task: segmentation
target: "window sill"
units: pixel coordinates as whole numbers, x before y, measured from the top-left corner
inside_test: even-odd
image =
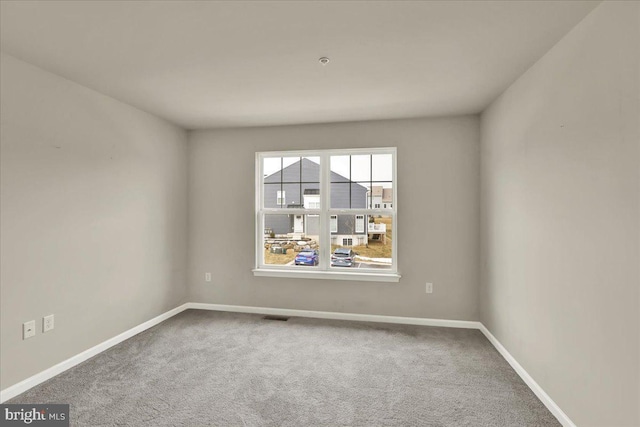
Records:
[[[387,282],[399,282],[401,275],[397,273],[367,273],[353,272],[315,271],[298,271],[260,268],[252,269],[254,276],[267,277],[290,278],[315,279],[334,280],[364,281]]]

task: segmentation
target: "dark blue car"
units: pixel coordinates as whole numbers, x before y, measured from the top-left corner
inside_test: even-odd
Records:
[[[318,250],[309,249],[305,249],[296,255],[295,260],[295,265],[309,265],[314,266],[318,265],[319,259],[319,254]]]

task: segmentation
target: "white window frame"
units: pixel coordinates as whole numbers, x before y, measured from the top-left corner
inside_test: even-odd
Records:
[[[276,205],[281,206],[287,205],[286,204],[286,191],[284,190],[277,190],[276,195]]]
[[[397,150],[394,146],[382,148],[315,150],[269,152],[256,152],[255,229],[255,266],[252,273],[257,276],[303,278],[366,281],[399,282],[401,276],[398,271],[397,230],[397,210],[393,208],[382,209],[378,208],[339,209],[330,207],[330,156],[346,155],[392,154],[393,203],[389,206],[397,206],[398,183],[397,178]],[[392,217],[392,264],[390,269],[382,269],[362,268],[350,270],[330,268],[331,246],[331,236],[333,232],[331,216],[350,215],[363,216],[364,232],[368,230],[364,218],[373,215],[382,215]],[[320,209],[287,208],[283,206],[276,208],[264,208],[264,188],[263,159],[270,157],[320,157]],[[320,216],[319,244],[320,261],[318,266],[299,267],[264,264],[264,216],[268,214],[311,214]]]

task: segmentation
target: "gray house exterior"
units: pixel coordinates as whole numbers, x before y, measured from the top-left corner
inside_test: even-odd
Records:
[[[264,178],[264,208],[291,208],[310,209],[319,208],[320,196],[320,165],[312,161],[304,158]],[[272,232],[278,235],[294,235],[319,236],[319,216],[307,214],[300,212],[300,214],[266,215],[265,220],[265,233]],[[342,214],[331,219],[331,226],[332,244],[348,246],[367,243],[368,215],[352,215]],[[331,208],[358,208],[363,209],[367,207],[367,188],[331,171]]]

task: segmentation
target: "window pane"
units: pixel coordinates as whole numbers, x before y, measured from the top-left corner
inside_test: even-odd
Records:
[[[367,186],[367,196],[366,207],[373,209],[383,209],[385,203],[389,209],[393,201],[393,190],[391,182],[374,182],[373,185],[366,183],[359,183],[363,186]]]
[[[365,208],[376,209],[384,209],[383,205],[387,203],[387,209],[392,209],[393,191],[393,156],[389,154],[375,154],[371,155],[339,155],[330,157],[331,181],[331,209],[361,209]],[[344,183],[350,183],[349,188]]]
[[[392,183],[383,183],[379,184],[383,187],[382,194],[382,198],[383,208],[387,208],[389,209],[393,208],[393,202],[394,192],[393,188]]]
[[[263,159],[263,176],[266,182],[281,182],[280,175],[282,161],[281,157],[269,157]]]
[[[338,231],[331,234],[331,248],[332,254],[331,267],[337,269],[346,267],[352,269],[392,269],[392,250],[392,216],[364,215],[362,219],[366,225],[366,232],[360,232],[361,219],[354,215],[338,215],[337,221],[338,225]]]
[[[350,156],[346,155],[340,156],[331,156],[330,158],[331,182],[350,182]]]
[[[302,182],[311,182],[320,183],[320,157],[302,157]]]
[[[350,183],[346,182],[347,183],[331,183],[331,208],[336,208],[343,209],[350,208],[350,187],[351,187]]]
[[[275,208],[286,207],[286,205],[281,205],[282,201],[281,199],[284,194],[284,201],[286,204],[286,191],[282,194],[281,183],[265,183],[263,192],[264,202],[264,208]]]
[[[369,183],[364,184],[362,183],[331,183],[331,208],[336,209],[362,209],[367,208],[367,196]]]
[[[393,181],[393,163],[391,154],[377,154],[372,156],[372,181]]]
[[[301,157],[282,157],[282,163],[283,168],[282,171],[282,182],[301,182]]]
[[[320,194],[319,183],[304,183],[302,185],[303,197],[303,205],[305,209],[321,209],[321,198]]]
[[[350,179],[353,181],[371,181],[371,155],[351,155],[351,175]]]
[[[264,252],[264,264],[269,265],[291,266],[293,268],[307,268],[318,264],[320,251],[318,241],[320,223],[318,215],[308,215],[301,214],[269,214],[264,216],[264,236],[263,240]]]
[[[268,208],[296,208],[319,209],[320,195],[319,196],[320,162],[319,157],[276,157],[263,159],[264,178],[263,195],[263,207]]]
[[[282,185],[282,187],[286,194],[286,204],[283,206],[286,208],[303,208],[303,200],[302,195],[305,189],[300,183],[296,183],[290,184],[286,183]]]
[[[350,196],[351,203],[350,207],[356,209],[360,209],[367,208],[367,202],[368,182],[367,185],[357,183],[351,183],[351,192]]]

